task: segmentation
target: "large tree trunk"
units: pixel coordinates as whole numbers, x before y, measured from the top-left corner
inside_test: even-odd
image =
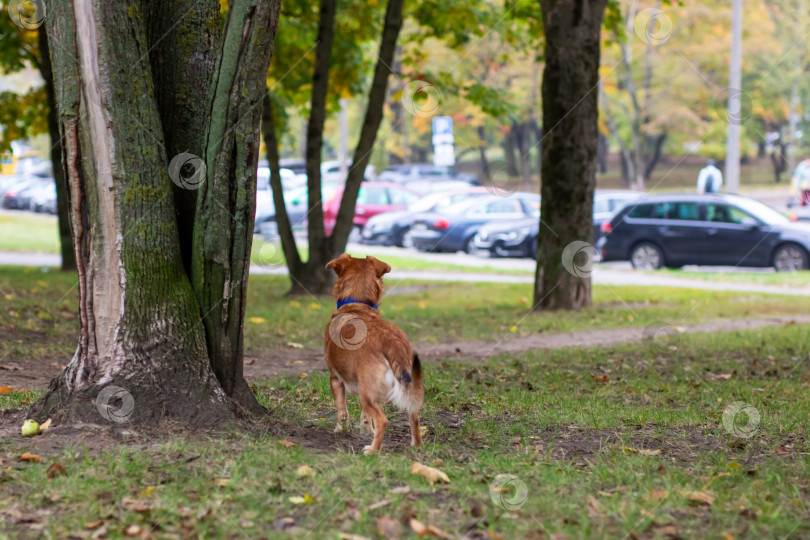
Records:
[[[167,155],[164,130],[169,131],[174,117],[162,118],[160,100],[155,96],[156,81],[165,81],[164,68],[149,63],[148,17],[137,0],[55,0],[49,5],[47,29],[51,44],[59,123],[62,136],[79,276],[81,335],[75,356],[32,411],[40,419],[52,416],[57,421],[125,421],[154,423],[165,417],[177,417],[192,425],[210,426],[235,418],[239,404],[253,410],[258,407],[242,376],[242,325],[250,243],[254,199],[260,105],[280,4],[279,0],[233,0],[230,5],[223,45],[209,83],[200,78],[206,105],[201,164],[205,163],[208,174],[195,176],[171,164],[173,156]],[[193,283],[183,264],[181,242],[171,182],[199,190],[190,257]],[[194,85],[188,71],[171,74]],[[212,1],[207,12],[218,14],[218,1]],[[188,1],[179,10],[190,14]]]
[[[53,176],[55,181],[58,225],[62,271],[77,271],[76,259],[70,225],[67,183],[62,158],[63,150],[56,105],[56,99],[47,33],[45,27],[40,27],[38,34],[40,57],[38,65],[40,73],[44,81],[48,102],[48,124],[51,141],[51,156]]]
[[[273,189],[276,218],[292,284],[290,294],[325,294],[330,291],[333,281],[333,273],[325,268],[327,262],[344,251],[352,228],[356,201],[382,118],[388,80],[402,23],[403,0],[388,0],[379,53],[372,82],[363,125],[346,181],[334,228],[328,237],[325,233],[321,195],[320,159],[324,124],[326,116],[326,103],[331,46],[334,35],[335,0],[322,0],[307,140],[308,216],[309,257],[306,263],[301,264],[283,203],[280,178],[271,172],[271,185]],[[278,147],[270,101],[265,106],[263,133],[271,169],[278,158]]]
[[[540,0],[546,37],[542,97],[544,129],[541,218],[543,222],[538,238],[534,309],[576,309],[591,304],[590,249],[586,246],[593,243],[593,194],[595,186],[595,161],[598,132],[598,71],[600,56],[600,29],[607,0]]]

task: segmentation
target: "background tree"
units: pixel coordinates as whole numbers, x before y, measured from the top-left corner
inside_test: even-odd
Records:
[[[383,18],[379,51],[370,88],[364,121],[345,184],[340,208],[333,228],[328,235],[324,223],[320,167],[322,155],[324,125],[332,102],[333,109],[342,87],[349,89],[359,82],[362,71],[348,60],[362,60],[363,34],[345,35],[336,41],[334,35],[356,33],[359,20],[374,20],[377,11],[365,4],[354,9],[341,5],[342,13],[338,16],[336,0],[322,0],[318,13],[318,28],[315,42],[315,59],[312,68],[309,115],[306,144],[308,211],[307,220],[308,256],[305,262],[300,255],[285,207],[278,162],[278,114],[272,104],[281,100],[271,95],[265,101],[263,134],[271,171],[271,183],[280,241],[291,277],[293,294],[316,294],[329,292],[334,275],[325,269],[325,263],[344,250],[353,226],[354,207],[381,121],[389,77],[403,17],[403,0],[388,0]],[[286,97],[287,102],[302,98],[299,91],[272,92]],[[309,13],[293,2],[289,10],[303,22],[302,14]],[[336,86],[331,84],[330,72],[333,65],[342,67],[338,74]],[[282,88],[299,81],[300,73],[289,80],[278,81]],[[298,35],[293,41],[299,48],[303,42]],[[360,25],[366,28],[381,27],[377,24]],[[280,46],[290,45],[289,41],[281,39]],[[333,58],[333,47],[341,55]]]
[[[34,87],[23,95],[8,91],[0,93],[0,125],[4,126],[0,132],[0,153],[10,152],[12,142],[48,132],[51,141],[50,156],[52,163],[57,196],[57,208],[61,261],[61,269],[65,271],[76,271],[76,263],[67,208],[67,186],[61,161],[62,150],[55,108],[55,97],[47,34],[42,26],[37,29],[14,23],[11,16],[4,13],[0,20],[0,72],[7,74],[18,72],[30,67],[37,69],[44,83],[42,87]],[[0,5],[2,11],[7,12],[6,5]]]
[[[565,249],[575,241],[593,244],[593,194],[595,185],[598,113],[597,89],[599,74],[601,28],[607,0],[540,0],[545,34],[545,66],[542,85],[543,129],[544,135],[542,149],[541,220],[537,249],[537,263],[533,305],[535,309],[575,309],[591,304],[591,282],[588,273],[576,275],[564,266],[581,267],[582,248],[571,253]],[[572,258],[565,262],[563,256]]]
[[[258,158],[261,106],[280,5],[279,0],[232,0],[223,26],[218,0],[155,3],[138,0],[55,0],[48,4],[47,25],[52,55],[59,124],[64,143],[64,160],[71,196],[70,213],[78,252],[80,340],[74,357],[32,410],[37,418],[54,417],[56,421],[97,420],[96,395],[110,385],[122,387],[135,399],[130,420],[153,423],[168,415],[208,426],[233,418],[238,405],[253,410],[260,408],[242,376],[242,332],[255,200],[255,177]],[[173,181],[196,192],[196,212],[185,212],[172,194]],[[167,142],[183,138],[201,155],[172,156]],[[191,230],[191,245],[183,244],[180,230]],[[157,46],[163,38],[186,46]],[[188,252],[190,271],[183,267],[183,252]]]

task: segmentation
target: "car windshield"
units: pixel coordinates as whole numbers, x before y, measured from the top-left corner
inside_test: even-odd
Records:
[[[440,192],[428,195],[411,204],[408,208],[409,211],[416,212],[426,212],[431,210],[436,206],[446,200],[450,203],[451,197],[450,193]]]
[[[766,224],[771,225],[777,225],[791,222],[787,217],[768,205],[752,199],[742,198],[734,198],[735,204]]]

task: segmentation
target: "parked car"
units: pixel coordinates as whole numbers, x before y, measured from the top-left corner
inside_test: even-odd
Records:
[[[490,191],[485,188],[468,186],[464,188],[432,193],[425,196],[412,204],[405,210],[389,212],[370,218],[363,229],[361,241],[366,244],[385,245],[395,245],[401,247],[413,247],[410,230],[416,215],[426,212],[437,212],[444,208],[472,198],[491,195]]]
[[[540,199],[537,194],[527,193],[515,193],[505,197],[494,195],[477,198],[449,206],[439,211],[422,213],[416,216],[410,232],[414,247],[423,251],[458,251],[475,252],[474,237],[483,225],[493,222],[512,222],[536,215],[539,211]]]
[[[419,194],[410,190],[399,184],[383,182],[364,182],[359,191],[355,208],[354,229],[350,241],[360,241],[362,231],[369,219],[377,215],[392,211],[403,210],[421,198]],[[325,193],[323,197],[324,219],[326,233],[330,235],[334,228],[343,193],[343,185],[334,189],[328,197]]]
[[[475,253],[482,256],[505,257],[523,257],[534,258],[536,253],[537,239],[539,232],[539,214],[525,219],[507,223],[495,222],[482,226],[474,240]],[[639,192],[624,190],[596,190],[594,197],[594,217],[595,239],[599,237],[599,231],[601,224],[612,216],[614,212],[628,202],[636,200],[644,195]]]
[[[27,209],[40,213],[45,213],[56,214],[56,185],[54,181],[43,185],[30,188],[26,191],[25,195],[29,200],[27,205]]]
[[[321,170],[322,182],[345,182],[345,175],[340,172],[340,168],[341,162],[338,160],[331,160],[329,161],[322,161],[321,166]],[[376,168],[372,165],[367,165],[364,174],[364,181],[372,181],[376,179]],[[346,166],[348,170],[352,165],[352,161],[347,161]]]
[[[740,196],[715,194],[704,195],[684,194],[671,194],[646,197],[624,207],[610,221],[603,223],[603,236],[597,245],[604,261],[629,260],[636,269],[657,269],[663,266],[677,268],[686,265],[701,265],[773,267],[778,271],[805,270],[809,269],[810,237],[810,224],[795,223],[774,209],[760,202]]]
[[[2,203],[2,207],[8,209],[16,209],[27,210],[31,199],[27,196],[28,189],[41,187],[53,182],[53,180],[44,179],[37,177],[29,177],[15,184],[4,193]]]
[[[422,192],[427,192],[428,190],[419,190],[414,183],[418,182],[419,186],[433,182],[451,181],[461,181],[471,185],[481,185],[480,179],[470,174],[456,172],[452,167],[441,167],[430,164],[422,163],[411,163],[398,165],[388,168],[380,174],[378,180],[400,183]]]
[[[271,236],[277,234],[276,219],[276,211],[272,194],[269,185],[267,189],[257,190],[256,219],[255,217],[254,233],[260,233],[266,236]],[[299,229],[305,225],[308,208],[307,191],[306,187],[284,190],[284,201],[289,220],[293,229]],[[327,193],[330,189],[325,186],[322,192]]]

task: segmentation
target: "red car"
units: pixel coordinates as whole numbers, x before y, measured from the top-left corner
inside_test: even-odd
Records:
[[[420,198],[419,194],[395,183],[375,182],[363,182],[359,192],[355,209],[354,226],[350,241],[358,241],[363,228],[371,217],[387,212],[405,209],[409,205]],[[324,222],[326,234],[330,235],[334,228],[343,193],[343,186],[339,185],[331,190],[324,185],[323,192]]]

